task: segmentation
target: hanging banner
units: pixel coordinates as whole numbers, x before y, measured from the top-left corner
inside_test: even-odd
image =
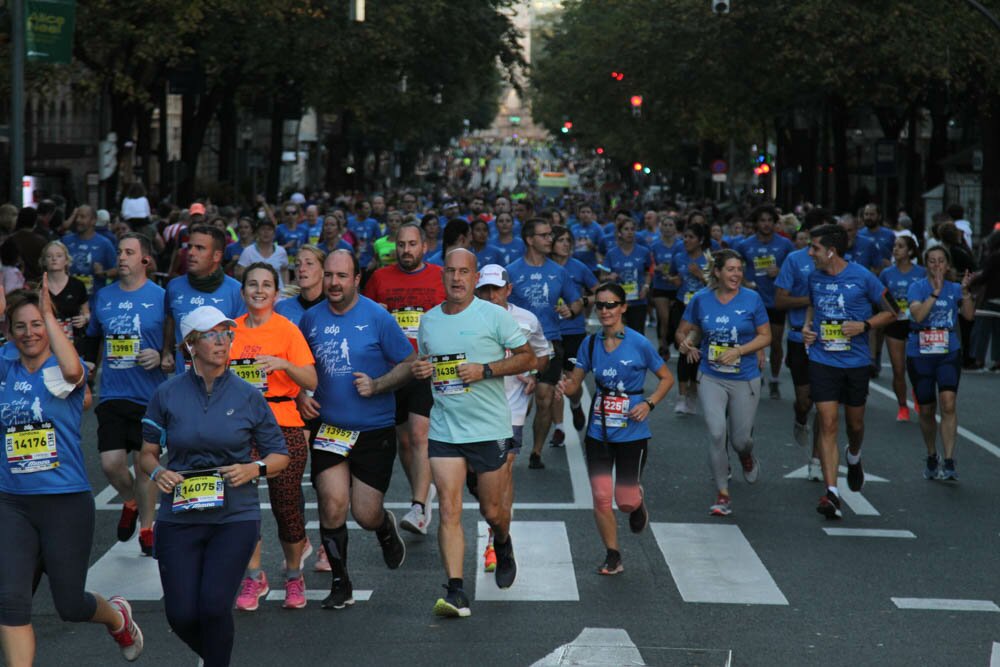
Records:
[[[76,0],[25,0],[25,34],[26,56],[29,61],[59,64],[69,64],[72,58]]]

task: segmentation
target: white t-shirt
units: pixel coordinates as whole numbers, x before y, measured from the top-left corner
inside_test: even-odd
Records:
[[[141,197],[137,198],[125,198],[122,203],[121,210],[121,217],[125,220],[149,218],[151,215],[150,206],[146,197]]]
[[[970,221],[965,219],[961,219],[954,221],[955,226],[963,233],[965,244],[970,248],[972,247],[973,239],[973,233]]]
[[[508,304],[508,310],[515,320],[527,339],[532,350],[537,357],[551,356],[555,353],[552,343],[545,338],[540,322],[532,312],[512,304]],[[529,397],[525,393],[526,384],[517,376],[504,376],[506,398],[511,411],[512,426],[523,426],[530,403]],[[507,356],[511,354],[508,349]]]
[[[279,283],[278,287],[279,291],[284,288],[282,273],[282,269],[287,268],[289,264],[287,253],[284,248],[279,245],[275,244],[275,249],[269,257],[263,257],[258,250],[256,242],[243,249],[238,260],[238,265],[244,268],[254,263],[261,262],[267,263],[274,267],[278,273],[279,279]]]

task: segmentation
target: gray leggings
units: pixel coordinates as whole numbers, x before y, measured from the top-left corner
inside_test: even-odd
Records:
[[[43,572],[48,575],[53,600],[59,616],[65,621],[82,622],[91,620],[96,612],[97,603],[95,597],[84,590],[93,538],[95,506],[91,492],[41,495],[15,495],[0,492],[0,543],[3,547],[3,564],[0,568],[0,626],[22,626],[30,623],[32,596]]]
[[[710,436],[709,461],[719,491],[728,488],[729,460],[726,448],[728,439],[738,454],[751,453],[753,445],[752,433],[760,396],[760,377],[748,381],[724,380],[699,372],[699,386],[698,397]]]

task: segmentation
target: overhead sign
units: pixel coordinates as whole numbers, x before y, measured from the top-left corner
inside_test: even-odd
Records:
[[[542,172],[538,178],[537,187],[548,187],[565,188],[570,187],[570,181],[565,172]]]
[[[27,0],[25,4],[25,42],[27,59],[31,61],[59,64],[69,64],[72,58],[76,0]]]
[[[727,173],[728,169],[728,165],[726,161],[721,159],[716,159],[711,163],[710,167],[710,171],[714,174],[723,174]]]

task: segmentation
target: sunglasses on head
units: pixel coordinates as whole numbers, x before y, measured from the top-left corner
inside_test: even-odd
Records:
[[[623,302],[615,301],[595,301],[595,308],[599,310],[608,310],[624,304]]]

